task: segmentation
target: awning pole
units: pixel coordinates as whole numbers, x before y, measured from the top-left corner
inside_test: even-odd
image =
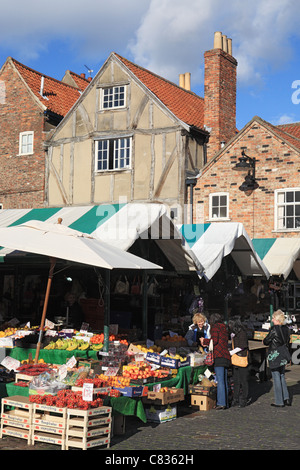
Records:
[[[146,270],[143,270],[143,281],[142,286],[143,284],[142,295],[142,303],[143,307],[142,317],[142,321],[143,339],[146,340],[148,335],[148,300],[147,295],[148,287],[147,278],[147,274]]]
[[[50,258],[50,264],[51,262],[48,278],[47,286],[44,303],[43,308],[42,316],[40,326],[39,336],[37,346],[36,348],[35,363],[37,363],[41,346],[43,334],[43,330],[45,322],[46,314],[49,298],[51,287],[53,276],[55,266],[56,262],[56,258]]]
[[[105,273],[105,288],[104,309],[104,341],[103,352],[108,352],[109,348],[109,335],[110,313],[110,281],[111,279],[110,274],[110,270],[106,268]]]

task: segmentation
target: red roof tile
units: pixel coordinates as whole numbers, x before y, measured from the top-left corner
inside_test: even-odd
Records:
[[[114,54],[145,86],[179,119],[187,124],[198,128],[203,129],[204,125],[204,99],[192,92],[184,89],[169,81],[129,61],[118,54],[114,53]]]
[[[278,128],[294,136],[295,137],[300,138],[300,122],[295,122],[297,123],[292,123],[275,126]]]
[[[14,59],[11,60],[26,83],[42,104],[44,104],[48,110],[60,116],[65,116],[70,109],[81,95],[80,91],[76,88],[66,84],[60,81],[40,73],[22,64]],[[40,95],[42,77],[44,77],[43,96]]]
[[[76,74],[75,72],[69,71],[69,72],[77,86],[81,91],[84,91],[90,83],[91,79],[89,79],[85,78],[80,75]]]

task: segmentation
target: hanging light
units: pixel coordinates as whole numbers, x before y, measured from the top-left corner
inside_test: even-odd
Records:
[[[241,153],[241,155],[243,156],[239,157],[239,163],[236,164],[233,168],[234,170],[239,171],[244,171],[245,169],[254,168],[255,166],[255,159],[253,159],[245,154],[244,149]]]
[[[242,184],[239,188],[240,191],[245,192],[245,195],[250,196],[254,190],[258,188],[259,186],[257,182],[253,176],[249,173],[247,174],[245,178],[243,183]]]
[[[233,169],[239,171],[243,171],[248,170],[248,174],[247,174],[243,183],[239,188],[239,190],[244,191],[247,196],[251,195],[253,191],[259,187],[259,186],[255,178],[255,166],[256,162],[255,158],[252,158],[245,154],[244,149],[241,153],[242,156],[239,159],[239,163],[236,164]],[[252,170],[252,172],[249,171]]]

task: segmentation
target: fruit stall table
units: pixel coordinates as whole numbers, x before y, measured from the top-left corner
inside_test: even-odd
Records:
[[[43,359],[46,363],[51,364],[57,364],[61,365],[66,363],[68,359],[73,356],[78,357],[85,359],[97,359],[97,351],[89,350],[78,350],[78,349],[70,351],[64,350],[53,350],[41,349],[39,353],[39,359]],[[28,359],[30,352],[33,359],[36,353],[36,348],[25,348],[15,347],[7,351],[7,355],[15,359],[20,361]]]
[[[132,398],[130,397],[122,396],[120,397],[110,397],[105,404],[111,406],[113,410],[113,413],[119,413],[126,416],[135,416],[145,423],[147,422],[146,414],[144,408],[142,397],[136,397]],[[163,381],[162,383],[164,387],[170,387],[183,388],[184,394],[188,394],[188,385],[197,383],[199,374],[203,374],[207,366],[202,366],[194,367],[186,366],[178,369],[177,375],[169,379]],[[29,395],[29,391],[28,387],[19,387],[12,382],[5,384],[0,384],[0,398],[17,395],[27,396]],[[152,390],[154,385],[157,385],[157,381],[156,383],[147,383],[148,390]]]

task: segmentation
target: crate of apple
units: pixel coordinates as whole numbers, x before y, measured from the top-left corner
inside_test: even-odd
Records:
[[[139,366],[135,365],[123,371],[123,376],[130,379],[131,383],[136,381],[139,383],[153,382],[156,379],[163,379],[169,375],[169,371],[158,369],[154,371],[150,365],[145,365]]]

